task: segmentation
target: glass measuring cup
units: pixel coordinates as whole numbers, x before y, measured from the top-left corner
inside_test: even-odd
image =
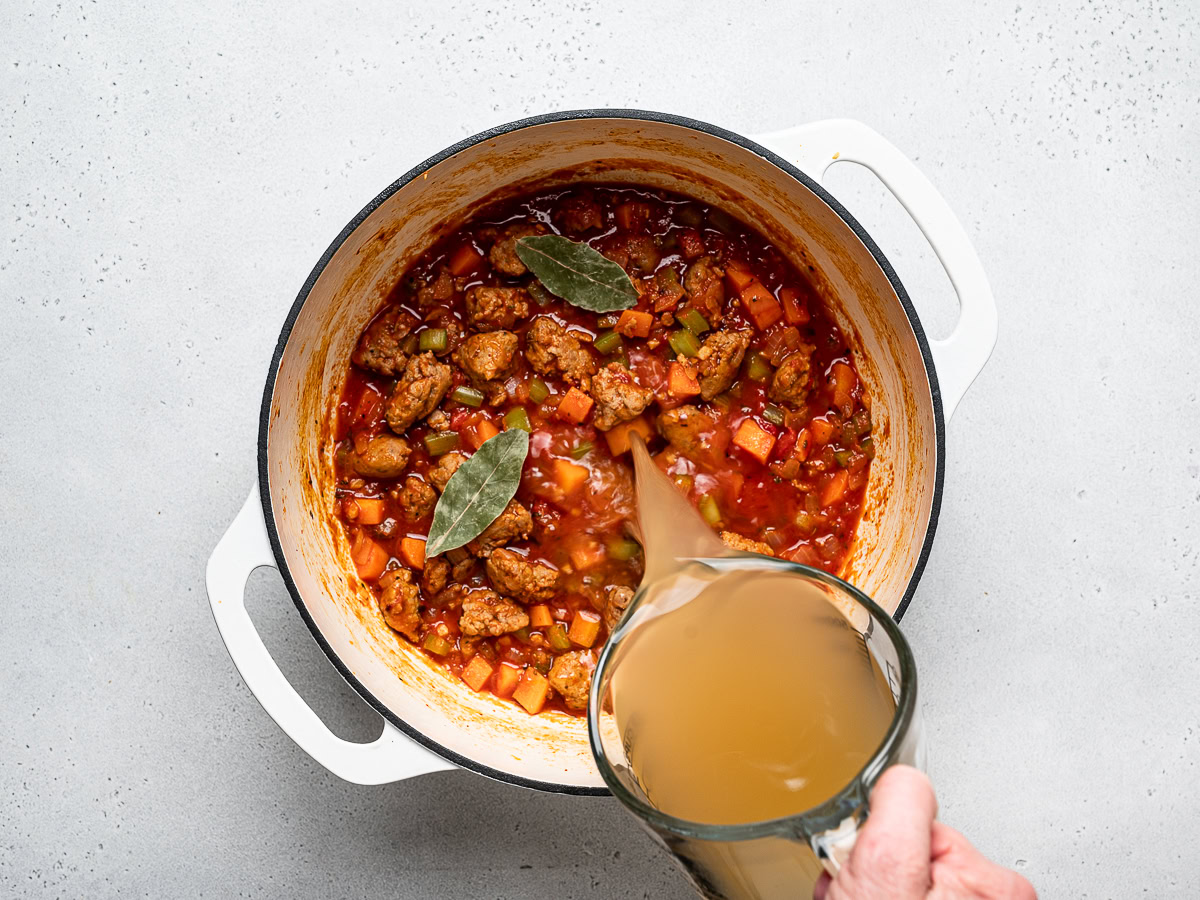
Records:
[[[600,771],[608,787],[662,845],[672,853],[697,890],[705,897],[738,900],[745,898],[807,897],[823,868],[834,872],[848,855],[866,815],[870,789],[886,767],[899,762],[924,768],[925,760],[922,730],[916,699],[916,670],[909,646],[893,620],[865,594],[837,577],[800,564],[727,550],[714,557],[675,558],[653,581],[647,578],[601,656],[595,672],[588,715],[591,746]],[[614,688],[629,690],[620,683],[623,666],[627,667],[638,631],[658,617],[676,612],[706,586],[720,588],[723,579],[742,579],[767,574],[788,578],[809,602],[818,594],[853,632],[884,677],[894,703],[894,714],[878,748],[850,781],[821,804],[777,818],[744,824],[720,825],[689,821],[665,813],[648,797],[631,761],[638,749],[638,735],[631,728],[622,733],[613,714]],[[637,684],[637,690],[654,690],[656,685]],[[721,784],[711,784],[709,790],[721,791]]]

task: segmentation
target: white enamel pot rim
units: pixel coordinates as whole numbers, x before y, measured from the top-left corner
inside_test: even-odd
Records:
[[[694,130],[740,147],[773,165],[817,196],[865,246],[889,282],[912,329],[928,381],[932,408],[933,472],[927,525],[906,586],[893,615],[899,620],[910,603],[930,552],[939,513],[944,473],[945,421],[989,356],[996,337],[996,311],[981,265],[958,221],[932,185],[899,151],[866,126],[846,120],[823,122],[765,136],[760,143],[721,128],[679,116],[642,111],[598,109],[547,114],[496,127],[455,144],[410,170],[371,201],[338,235],[309,274],[283,324],[264,389],[259,432],[259,480],[239,514],[214,551],[206,575],[209,596],[221,635],[248,688],[285,732],[319,762],[343,778],[361,784],[380,784],[432,771],[462,767],[499,780],[539,790],[588,795],[608,794],[603,785],[544,780],[500,769],[455,751],[401,718],[367,687],[326,639],[305,602],[285,556],[271,495],[268,442],[277,377],[294,326],[316,284],[339,250],[364,222],[397,192],[456,154],[522,129],[574,120],[637,120]],[[288,682],[267,651],[244,609],[245,576],[259,565],[277,567],[300,614],[334,667],[385,720],[384,732],[375,742],[354,745],[333,735]],[[857,221],[820,184],[818,179],[835,159],[858,162],[870,168],[890,188],[921,228],[946,270],[960,300],[961,318],[946,340],[929,342],[907,293],[884,254]]]

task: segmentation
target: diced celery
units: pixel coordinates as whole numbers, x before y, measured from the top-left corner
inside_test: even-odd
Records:
[[[563,651],[571,649],[571,642],[568,637],[566,627],[561,623],[556,623],[547,630],[547,638],[552,648],[559,651]]]
[[[803,534],[810,535],[815,532],[818,524],[818,518],[806,511],[802,510],[796,513],[794,521],[796,525]]]
[[[573,459],[579,460],[594,449],[594,443],[591,441],[584,441],[570,449],[570,454]]]
[[[454,648],[453,643],[445,637],[432,630],[425,638],[422,644],[423,648],[428,651],[437,655],[445,656],[452,652]]]
[[[699,342],[693,333],[685,329],[681,329],[670,333],[669,344],[679,356],[694,357],[698,355],[700,348]]]
[[[699,335],[709,330],[710,326],[706,318],[696,308],[688,308],[677,316],[678,322],[694,335]]]
[[[615,327],[619,320],[619,315],[614,313],[601,316],[597,319],[597,327],[604,329],[611,329]]]
[[[544,307],[551,303],[555,298],[538,280],[532,279],[526,287],[528,293],[539,307]]]
[[[872,438],[869,437],[861,442],[860,447],[863,452],[867,457],[868,460],[873,460],[875,457],[875,446]]]
[[[674,476],[673,480],[677,488],[679,488],[684,494],[689,493],[693,485],[693,477],[690,475],[682,474]]]
[[[717,396],[711,401],[714,405],[723,410],[726,411],[730,409],[732,405],[732,398],[728,392],[726,392]]]
[[[618,561],[627,561],[635,558],[641,551],[640,545],[635,541],[629,538],[615,537],[608,542],[608,552],[611,558]]]
[[[524,407],[514,407],[505,414],[503,421],[507,429],[519,429],[532,434],[532,428],[530,420]]]
[[[459,443],[459,433],[451,431],[431,432],[425,436],[424,441],[428,453],[432,456],[440,456],[456,448]]]
[[[773,404],[767,404],[763,410],[762,415],[765,420],[776,425],[783,425],[785,418],[783,410],[779,407]]]
[[[698,504],[699,512],[708,524],[714,527],[718,526],[721,521],[721,513],[715,497],[711,494],[706,494],[699,499]]]
[[[833,454],[835,460],[839,467],[844,468],[848,466],[851,456],[851,451],[847,450],[836,450]]]
[[[770,364],[762,353],[757,351],[754,351],[747,355],[747,376],[752,380],[761,382],[764,381],[771,375],[772,371]]]
[[[478,407],[482,404],[484,397],[482,392],[465,384],[454,389],[451,395],[452,399],[467,406]]]
[[[409,334],[402,339],[400,345],[401,349],[405,354],[410,355],[416,352],[419,346],[419,338],[414,334]]]
[[[542,403],[550,394],[549,388],[544,381],[538,378],[535,378],[530,381],[528,388],[529,395],[531,400],[536,403]]]
[[[525,627],[513,632],[513,636],[524,643],[529,643],[531,634],[529,627]]]
[[[421,351],[433,351],[438,352],[443,351],[447,348],[448,340],[447,330],[443,328],[423,330],[419,336],[419,347]]]
[[[599,352],[606,355],[613,353],[622,347],[623,343],[620,335],[614,331],[607,331],[598,336],[593,343],[594,348]]]

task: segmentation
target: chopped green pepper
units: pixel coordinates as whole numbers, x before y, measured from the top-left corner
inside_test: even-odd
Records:
[[[532,434],[532,427],[527,413],[524,407],[514,407],[507,412],[503,419],[506,429],[519,429]]]
[[[433,351],[437,352],[444,351],[448,345],[448,334],[446,329],[442,328],[435,328],[422,331],[419,336],[419,347],[421,351]]]
[[[696,357],[700,349],[700,345],[696,337],[692,332],[685,329],[681,329],[671,333],[668,340],[670,345],[679,356]]]
[[[528,388],[529,396],[532,401],[536,403],[542,403],[550,394],[550,390],[544,381],[538,378],[535,378],[530,381]]]
[[[484,397],[483,393],[467,385],[462,385],[454,389],[451,395],[452,399],[467,406],[478,407],[482,404]]]
[[[451,431],[431,432],[424,437],[424,442],[428,453],[432,456],[440,456],[456,448],[459,443],[459,433]]]
[[[709,330],[710,325],[707,319],[696,308],[691,307],[678,314],[677,319],[688,331],[697,336]]]

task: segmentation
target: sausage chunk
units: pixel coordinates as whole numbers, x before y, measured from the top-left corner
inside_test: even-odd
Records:
[[[469,636],[486,635],[494,637],[520,630],[529,625],[529,617],[525,611],[510,601],[502,598],[492,590],[476,590],[468,593],[462,601],[462,612],[459,623],[462,633]]]
[[[512,331],[500,330],[486,333],[472,335],[454,352],[453,358],[470,380],[474,386],[486,394],[491,405],[498,405],[506,398],[507,392],[502,382],[514,372],[518,345],[518,338]]]
[[[654,392],[637,384],[628,370],[618,363],[610,363],[592,378],[591,393],[596,403],[594,418],[595,427],[603,431],[607,431],[621,422],[634,418],[642,412],[654,398]]]
[[[565,232],[579,234],[591,229],[603,227],[604,219],[600,206],[590,193],[582,193],[563,199],[557,212],[556,219],[561,229]]]
[[[720,536],[721,540],[732,549],[741,551],[769,556],[775,556],[772,548],[766,543],[750,539],[736,533],[728,531],[721,531]]]
[[[447,484],[451,477],[466,460],[466,456],[457,452],[449,452],[440,457],[436,465],[430,468],[428,475],[429,481],[433,483],[439,491],[444,491]]]
[[[589,388],[591,376],[598,370],[589,350],[585,349],[579,339],[547,316],[535,319],[526,335],[526,347],[525,356],[533,368],[540,374],[546,376],[562,376],[567,382],[579,385],[585,389]]]
[[[515,540],[527,538],[532,531],[532,518],[528,510],[514,499],[509,501],[503,512],[477,537],[467,544],[467,549],[476,556],[487,557],[495,550]]]
[[[384,573],[379,581],[382,591],[379,600],[380,609],[386,624],[415,642],[419,639],[419,629],[421,622],[419,614],[419,590],[409,569],[397,568]]]
[[[566,705],[573,709],[583,709],[587,707],[589,694],[596,660],[592,652],[588,650],[578,650],[565,653],[557,658],[551,668],[548,678],[551,685],[563,698]]]
[[[528,603],[547,600],[554,596],[558,587],[559,573],[549,566],[541,563],[531,563],[518,553],[504,547],[493,551],[486,564],[488,578],[494,589],[501,594]]]
[[[403,433],[416,421],[432,413],[451,386],[451,369],[449,365],[439,362],[432,353],[423,353],[409,360],[402,378],[397,382],[385,411],[385,418],[390,428],[397,433]]]
[[[407,360],[407,355],[401,348],[401,344],[419,323],[415,316],[398,306],[393,306],[373,321],[362,334],[351,358],[354,364],[393,378],[403,371]]]
[[[769,395],[776,403],[785,403],[795,407],[801,407],[807,399],[812,387],[811,356],[814,349],[811,345],[804,344],[800,348],[784,359],[773,376],[769,390]]]
[[[411,521],[416,521],[424,518],[432,512],[437,500],[437,494],[431,485],[417,476],[409,475],[401,487],[392,490],[388,493],[402,508],[405,518]]]
[[[605,624],[609,631],[613,631],[627,609],[634,596],[635,592],[632,587],[621,585],[609,586],[606,592],[602,613]]]
[[[702,399],[709,401],[726,390],[732,384],[750,341],[750,335],[745,332],[731,332],[717,331],[705,340],[698,353],[700,361],[698,373]]]
[[[684,455],[693,456],[699,455],[703,450],[706,442],[705,433],[711,431],[715,424],[714,419],[693,405],[684,405],[662,413],[658,420],[659,431],[672,446]]]
[[[713,325],[719,324],[722,317],[725,299],[725,295],[723,283],[724,271],[713,256],[703,256],[692,263],[685,274],[683,286],[691,304],[704,313]]]
[[[529,315],[529,297],[524,288],[476,286],[467,291],[465,297],[465,306],[469,322],[480,332],[512,328]]]
[[[343,470],[349,470],[367,478],[395,478],[402,474],[407,464],[411,451],[409,444],[405,439],[394,435],[382,434],[372,438],[360,454],[351,447],[345,447],[339,451],[339,462]]]
[[[421,585],[426,594],[431,597],[437,596],[445,589],[450,580],[451,572],[451,563],[441,555],[427,558],[422,572]]]
[[[489,251],[489,260],[492,266],[502,274],[515,277],[525,274],[527,269],[517,254],[516,243],[520,238],[547,233],[547,229],[543,224],[515,223],[502,228],[498,238]]]

